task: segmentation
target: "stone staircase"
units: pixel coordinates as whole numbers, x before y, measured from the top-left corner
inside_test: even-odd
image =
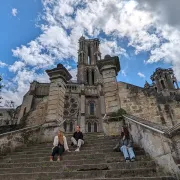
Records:
[[[4,157],[1,157],[0,164],[0,180],[71,180],[69,179],[77,180],[84,179],[88,180],[92,179],[105,180],[175,180],[175,178],[163,174],[158,168],[153,160],[151,160],[149,156],[145,154],[144,150],[136,146],[135,145],[136,161],[127,163],[124,160],[123,155],[119,152],[113,152],[112,150],[113,146],[118,142],[117,137],[104,137],[103,134],[98,133],[94,134],[85,134],[85,144],[82,148],[80,152],[75,152],[73,147],[69,146],[71,151],[70,153],[64,153],[61,163],[56,161],[56,156],[54,162],[49,162],[49,159],[52,147],[52,143],[46,143],[24,148]],[[68,142],[70,145],[70,135],[67,135]]]

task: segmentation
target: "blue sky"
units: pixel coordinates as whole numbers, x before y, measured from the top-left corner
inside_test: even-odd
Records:
[[[78,38],[83,34],[88,38],[100,38],[101,42],[101,51],[103,56],[107,54],[119,56],[121,67],[121,72],[117,75],[118,80],[143,87],[146,79],[151,84],[149,77],[157,67],[167,68],[172,67],[179,81],[180,75],[179,69],[180,67],[178,46],[180,45],[180,33],[179,26],[174,26],[162,19],[155,10],[148,10],[137,2],[140,0],[121,0],[123,1],[114,0],[110,1],[106,0],[102,3],[101,1],[84,1],[83,5],[80,0],[54,0],[50,1],[46,0],[31,0],[27,1],[21,0],[8,0],[1,2],[0,11],[0,20],[1,24],[0,39],[0,73],[2,74],[5,87],[2,92],[4,99],[13,99],[18,106],[21,103],[23,95],[26,93],[29,87],[29,82],[36,80],[43,82],[47,82],[48,78],[43,70],[54,67],[58,63],[63,63],[75,78],[76,72],[77,52]],[[146,0],[141,0],[146,5],[152,6],[147,4]],[[163,9],[164,4],[162,4],[162,13]]]

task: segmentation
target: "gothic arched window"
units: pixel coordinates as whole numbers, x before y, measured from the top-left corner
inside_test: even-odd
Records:
[[[70,124],[69,131],[72,132],[73,132],[73,123],[71,121]]]
[[[88,132],[91,132],[91,124],[92,123],[88,122]]]
[[[97,132],[97,123],[95,121],[94,126],[94,132]]]
[[[63,123],[65,132],[66,132],[67,128],[67,122],[65,122]]]
[[[91,102],[90,105],[90,115],[94,115],[94,113],[95,107],[93,102]]]
[[[87,69],[86,74],[87,82],[89,85],[89,74]]]
[[[95,81],[94,74],[94,70],[92,70],[92,83],[94,86],[94,79]]]

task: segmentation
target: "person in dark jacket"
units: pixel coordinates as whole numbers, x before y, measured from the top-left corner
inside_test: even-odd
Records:
[[[128,130],[127,127],[123,127],[121,133],[121,137],[119,143],[116,145],[117,146],[112,149],[117,150],[118,147],[122,153],[123,152],[124,157],[126,162],[129,162],[131,159],[131,161],[135,161],[135,155],[133,149],[133,140],[131,135],[130,135]]]
[[[76,128],[76,132],[74,132],[72,139],[71,137],[72,145],[78,146],[76,147],[78,148],[74,151],[79,152],[81,147],[84,143],[83,136],[83,134],[80,130],[80,126],[77,126]]]

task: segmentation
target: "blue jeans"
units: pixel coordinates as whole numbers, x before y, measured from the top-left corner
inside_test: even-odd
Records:
[[[127,146],[123,145],[120,149],[121,153],[122,151],[125,159],[127,158],[131,158],[129,159],[135,158],[135,155],[132,147],[128,147],[127,149]]]

